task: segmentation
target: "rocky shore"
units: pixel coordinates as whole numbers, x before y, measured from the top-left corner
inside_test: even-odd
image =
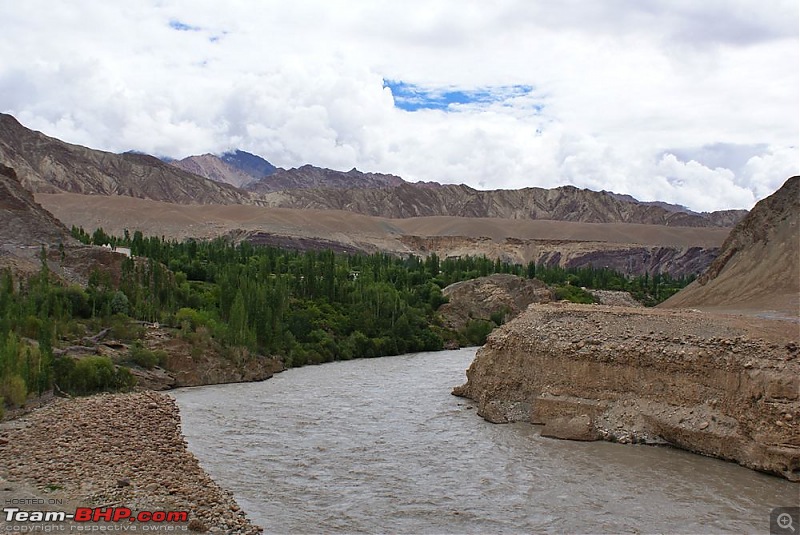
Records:
[[[180,429],[180,419],[177,405],[171,397],[154,391],[128,394],[108,394],[76,399],[60,399],[21,418],[0,424],[0,474],[4,503],[26,496],[26,492],[35,494],[36,503],[63,502],[67,511],[77,506],[98,507],[126,507],[134,511],[189,511],[189,521],[177,527],[181,530],[253,534],[262,530],[249,521],[230,493],[222,489],[208,476],[188,449]]]
[[[666,310],[558,303],[532,306],[514,320],[493,332],[467,372],[468,381],[453,392],[479,402],[479,414],[491,422],[525,421],[543,425],[542,435],[567,439],[669,444],[702,454],[735,461],[745,466],[800,482],[800,349],[797,323],[685,310]]]

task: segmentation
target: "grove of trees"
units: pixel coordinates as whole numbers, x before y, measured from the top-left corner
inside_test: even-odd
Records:
[[[606,268],[569,268],[511,264],[482,257],[440,258],[433,254],[424,259],[413,256],[403,258],[383,253],[340,255],[327,250],[302,252],[218,240],[177,242],[135,233],[111,238],[100,228],[91,235],[75,227],[72,235],[84,242],[130,247],[133,257],[124,261],[117,285],[107,273],[93,270],[86,287],[57,284],[47,267],[44,249],[40,273],[27,279],[15,279],[10,271],[0,272],[0,397],[17,406],[28,396],[53,388],[77,394],[130,387],[131,376],[104,357],[74,359],[55,357],[52,348],[103,328],[112,328],[115,336],[133,343],[132,362],[150,367],[159,360],[136,343],[135,321],[155,322],[189,336],[200,332],[227,347],[244,347],[252,352],[282,357],[287,366],[442,349],[446,342],[481,343],[493,325],[471,325],[461,334],[445,328],[436,311],[446,301],[441,290],[451,283],[501,272],[539,279],[553,286],[558,297],[581,302],[592,302],[592,297],[580,287],[629,291],[646,304],[658,303],[691,281],[658,274],[630,278]]]

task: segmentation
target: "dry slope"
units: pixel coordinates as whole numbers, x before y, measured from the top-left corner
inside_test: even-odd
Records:
[[[37,203],[31,193],[21,186],[15,170],[0,163],[0,245],[8,246],[12,244],[21,245],[55,244],[59,242],[68,243],[72,241],[68,231],[61,222]]]
[[[774,311],[797,318],[800,314],[800,176],[793,176],[777,192],[759,202],[745,218],[736,226],[723,244],[718,257],[697,281],[661,305],[668,308],[680,307],[711,308],[748,311]]]
[[[177,203],[220,204],[249,202],[249,195],[229,185],[217,183],[169,165],[151,156],[140,154],[115,154],[66,143],[24,127],[10,115],[0,113],[0,160],[14,167],[23,186],[34,192],[71,192],[92,195],[123,195]]]

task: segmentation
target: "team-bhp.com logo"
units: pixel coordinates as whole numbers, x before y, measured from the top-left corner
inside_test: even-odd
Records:
[[[7,507],[3,509],[6,522],[63,522],[69,520],[76,522],[96,523],[101,522],[121,522],[126,521],[144,523],[179,523],[188,522],[188,511],[140,511],[135,514],[130,508],[124,507],[92,508],[80,507],[76,509],[74,513],[68,513],[64,511],[24,511],[14,507]]]

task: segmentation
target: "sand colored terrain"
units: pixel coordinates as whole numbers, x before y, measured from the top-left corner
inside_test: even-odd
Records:
[[[719,256],[698,280],[662,304],[666,308],[677,308],[684,307],[792,318],[796,321],[800,316],[800,175],[791,178],[775,193],[759,202],[747,216],[733,229],[721,248]]]
[[[96,196],[65,193],[55,194],[37,193],[35,199],[68,226],[82,226],[88,231],[100,227],[113,234],[121,234],[124,229],[140,230],[147,235],[163,235],[170,238],[214,238],[235,230],[261,231],[284,235],[311,236],[348,242],[386,243],[388,249],[406,249],[396,241],[401,236],[460,236],[501,241],[507,238],[580,241],[687,247],[691,246],[718,247],[729,233],[728,228],[672,227],[653,225],[617,223],[587,223],[541,220],[517,220],[453,217],[424,217],[404,219],[392,219],[368,216],[342,211],[259,207],[250,205],[180,205],[122,196]]]

